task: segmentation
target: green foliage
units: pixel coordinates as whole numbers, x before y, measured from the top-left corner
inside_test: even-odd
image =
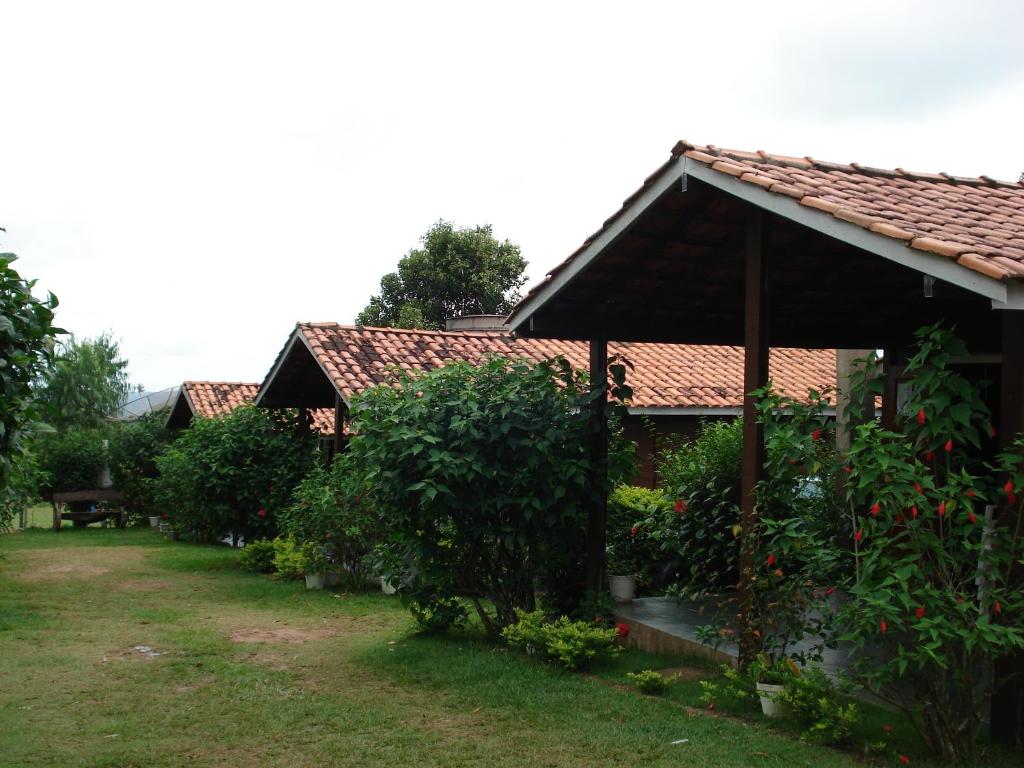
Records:
[[[597,593],[588,590],[572,614],[572,618],[588,622],[599,626],[610,627],[615,624],[615,614],[616,606],[614,601],[606,590]]]
[[[585,381],[565,366],[559,371],[555,366],[494,358],[478,366],[458,362],[427,372],[399,374],[394,385],[364,391],[353,408],[353,437],[349,450],[372,491],[372,503],[389,524],[391,546],[409,565],[411,579],[438,589],[443,595],[469,597],[492,635],[515,620],[515,608],[534,609],[538,584],[558,586],[570,566],[579,572],[579,551],[585,538],[586,504],[594,501],[591,478],[589,401]]]
[[[133,513],[145,517],[160,514],[156,499],[158,471],[156,461],[173,437],[164,426],[166,412],[147,414],[136,420],[119,424],[111,431],[109,442],[109,462],[114,486],[125,494],[127,508]]]
[[[447,319],[468,314],[507,314],[519,298],[518,289],[524,284],[526,263],[518,246],[508,241],[500,242],[493,237],[490,225],[459,230],[450,222],[438,221],[422,238],[422,248],[412,250],[400,260],[397,271],[382,277],[379,295],[374,295],[368,305],[356,318],[356,323],[375,326],[443,329]]]
[[[616,630],[601,627],[585,621],[574,621],[563,615],[552,622],[547,621],[542,611],[527,612],[516,608],[516,621],[504,628],[501,634],[510,645],[530,653],[543,653],[549,660],[571,671],[582,669],[598,656],[612,656],[622,651],[620,646],[616,644]]]
[[[37,442],[41,471],[41,491],[47,499],[52,493],[95,489],[99,487],[101,473],[107,464],[108,450],[103,446],[109,432],[105,430],[91,429],[41,435]]]
[[[39,414],[32,387],[49,365],[55,335],[64,332],[53,326],[53,311],[59,302],[51,293],[42,302],[31,294],[36,281],[24,279],[12,266],[17,257],[11,253],[0,253],[0,529],[5,528],[14,514],[25,505],[26,497],[34,483],[34,467],[29,455],[29,435],[38,429]]]
[[[370,555],[376,545],[384,540],[384,522],[371,503],[369,490],[362,477],[353,466],[349,452],[336,456],[329,471],[318,466],[296,486],[293,496],[293,503],[278,515],[278,524],[282,533],[299,541],[316,543],[331,563],[348,576],[352,587],[365,586],[372,566]]]
[[[274,541],[267,539],[258,539],[246,543],[238,559],[238,565],[243,570],[258,573],[273,573],[275,569],[276,546]]]
[[[115,411],[128,391],[127,361],[121,358],[118,343],[108,334],[102,334],[94,339],[76,340],[73,336],[59,345],[58,353],[45,373],[37,393],[38,400],[45,410],[49,422],[61,432],[76,429],[92,429],[102,426],[109,415]]]
[[[295,414],[244,406],[223,417],[197,419],[156,460],[159,477],[156,487],[156,501],[168,515],[175,530],[192,532],[199,540],[216,541],[230,535],[247,539],[272,537],[276,531],[276,515],[290,504],[292,490],[309,472],[316,461],[315,440]]]
[[[659,520],[671,510],[672,505],[660,491],[635,486],[619,485],[610,495],[608,501],[607,536],[607,573],[614,575],[634,575],[643,583],[650,582],[661,558],[657,539],[651,535],[651,520]]]
[[[421,630],[427,632],[443,632],[453,628],[463,626],[468,619],[468,609],[461,598],[441,594],[438,590],[427,587],[403,593],[403,599]]]
[[[273,568],[281,577],[289,579],[301,579],[306,571],[307,561],[302,545],[289,538],[277,537],[272,542],[273,557],[272,562]]]
[[[917,348],[906,366],[910,399],[894,430],[884,429],[873,419],[853,428],[846,487],[850,525],[846,537],[858,567],[847,588],[852,599],[840,612],[841,639],[855,646],[854,670],[860,681],[900,708],[912,720],[931,750],[947,758],[976,761],[977,741],[993,688],[991,661],[1024,648],[1024,593],[1013,576],[1014,561],[1019,561],[1023,440],[1001,455],[995,467],[986,467],[978,454],[994,434],[978,387],[957,373],[950,361],[965,354],[964,344],[939,326],[919,330]],[[870,386],[865,375],[856,384],[852,400],[865,396]]]
[[[738,578],[739,542],[735,532],[740,513],[740,483],[743,424],[741,418],[730,421],[707,421],[702,423],[696,440],[673,447],[661,454],[658,470],[661,488],[673,499],[671,514],[662,514],[648,521],[647,533],[659,543],[664,561],[674,564],[679,585],[699,591],[708,589],[715,590],[734,585]]]
[[[644,693],[650,695],[657,695],[665,692],[668,687],[668,680],[658,672],[654,670],[647,669],[635,673],[629,672],[626,676],[634,682],[639,690]]]
[[[860,716],[857,705],[848,699],[853,689],[846,677],[841,675],[835,684],[819,667],[804,669],[798,674],[787,676],[783,690],[777,698],[787,705],[794,718],[805,728],[802,738],[812,742],[830,745],[849,745]]]

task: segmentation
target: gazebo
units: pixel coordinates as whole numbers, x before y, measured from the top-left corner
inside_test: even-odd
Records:
[[[609,341],[742,345],[744,349],[744,392],[752,392],[768,382],[769,347],[883,349],[886,372],[883,420],[895,416],[897,372],[917,328],[940,320],[954,326],[973,354],[962,362],[996,370],[995,403],[1001,441],[1011,441],[1024,426],[1024,185],[991,179],[891,170],[755,152],[741,152],[679,142],[669,157],[595,234],[550,273],[514,308],[508,323],[520,337],[587,340],[592,373],[604,371]],[[743,524],[749,528],[755,516],[752,492],[763,471],[763,435],[756,419],[754,398],[744,397]],[[1001,689],[993,708],[993,732],[1007,740],[1021,740],[1024,683]],[[603,576],[605,509],[591,510],[588,576],[592,588],[600,588]],[[752,574],[752,563],[745,562],[740,572]],[[1020,658],[1005,663],[1019,668]]]

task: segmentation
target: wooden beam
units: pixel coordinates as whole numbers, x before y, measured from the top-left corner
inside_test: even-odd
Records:
[[[764,443],[763,426],[758,422],[756,398],[750,394],[767,383],[769,374],[769,359],[766,291],[766,214],[759,209],[752,208],[748,214],[746,229],[745,272],[743,442],[741,489],[741,523],[739,643],[740,664],[746,666],[761,648],[755,632],[757,628],[752,585],[756,570],[755,542],[752,533],[756,524],[755,490],[764,473]]]
[[[602,394],[592,401],[590,413],[591,426],[590,433],[591,438],[590,453],[592,471],[591,486],[594,492],[588,515],[586,582],[586,589],[597,595],[604,589],[607,512],[607,474],[608,428],[605,414],[608,355],[607,338],[600,336],[589,340],[589,368],[590,386],[592,391],[600,390]]]
[[[1007,448],[1024,430],[1024,311],[1002,311],[1002,359],[1000,380],[999,440],[1002,448]],[[1001,742],[1017,746],[1024,746],[1024,653],[1019,652],[995,661],[997,686],[991,703],[991,729],[993,737]],[[1015,525],[1017,520],[1005,520],[1004,524]],[[1021,576],[1018,568],[1016,579],[1020,582]]]
[[[335,417],[334,422],[335,428],[332,461],[334,456],[340,455],[341,450],[341,442],[344,429],[345,417],[345,404],[340,394],[336,392],[335,399]]]

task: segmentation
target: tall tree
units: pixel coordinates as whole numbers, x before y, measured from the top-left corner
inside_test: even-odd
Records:
[[[410,251],[399,262],[397,271],[385,275],[380,282],[380,294],[372,296],[369,303],[356,319],[359,324],[389,327],[443,329],[448,318],[469,314],[503,314],[509,312],[519,298],[519,290],[525,282],[526,262],[521,255],[519,247],[507,240],[500,242],[494,238],[490,225],[463,229],[441,219],[422,237],[422,247]]]
[[[107,332],[93,339],[76,340],[73,336],[61,344],[57,355],[39,385],[38,399],[47,412],[48,421],[61,432],[71,429],[85,429],[102,425],[107,417],[115,411],[129,390],[126,360],[122,359],[118,344]]]
[[[17,258],[13,253],[0,253],[0,528],[6,525],[17,501],[18,489],[31,465],[25,438],[38,418],[31,386],[46,367],[56,334],[62,332],[53,326],[53,312],[58,300],[51,294],[44,300],[36,299],[31,293],[36,281],[24,279],[11,265]]]

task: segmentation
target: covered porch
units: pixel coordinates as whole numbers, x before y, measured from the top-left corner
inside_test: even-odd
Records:
[[[954,328],[973,354],[959,363],[986,365],[996,373],[993,394],[1000,439],[1006,444],[1024,429],[1024,195],[1024,185],[991,180],[878,169],[755,152],[737,152],[679,142],[669,157],[603,226],[524,298],[510,316],[509,325],[521,336],[571,338],[589,341],[592,379],[604,381],[608,341],[743,345],[745,393],[768,383],[769,347],[822,347],[844,349],[883,349],[887,374],[881,417],[891,423],[897,413],[897,376],[918,327],[941,321]],[[743,528],[750,529],[755,518],[753,491],[763,472],[763,433],[757,422],[753,397],[744,397]],[[1021,740],[1024,683],[1004,687],[993,707],[993,731],[1006,740]],[[602,589],[606,510],[599,505],[591,510],[588,578],[591,589]],[[748,552],[740,562],[742,594],[754,569]],[[756,641],[743,635],[737,651],[748,658]]]

